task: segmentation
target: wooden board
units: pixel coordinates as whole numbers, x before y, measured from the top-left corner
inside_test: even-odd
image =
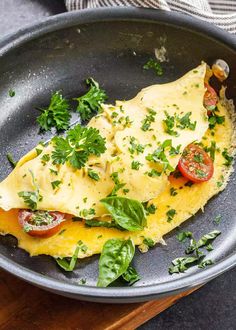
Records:
[[[50,293],[26,283],[3,271],[0,271],[0,329],[19,330],[19,329],[30,330],[61,330],[70,330],[74,329],[79,330],[115,330],[119,329],[126,330],[133,330],[173,304],[179,299],[189,294],[194,290],[189,291],[182,294],[144,303],[122,304],[102,304],[78,301],[63,297]]]

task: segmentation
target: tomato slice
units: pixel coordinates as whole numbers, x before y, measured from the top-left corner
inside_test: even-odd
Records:
[[[182,175],[189,180],[196,183],[199,183],[207,181],[212,177],[214,170],[213,162],[209,155],[199,146],[194,144],[190,144],[185,148],[181,157],[178,164],[178,168]]]
[[[209,112],[211,112],[207,114],[210,115],[212,110],[214,110],[218,101],[218,97],[216,91],[207,83],[205,83],[205,86],[207,89],[204,96],[204,105]]]
[[[65,214],[58,212],[38,211],[34,211],[22,209],[23,210],[19,210],[18,219],[19,223],[27,234],[31,236],[39,237],[44,238],[50,237],[57,233],[60,230],[62,222],[65,221]]]

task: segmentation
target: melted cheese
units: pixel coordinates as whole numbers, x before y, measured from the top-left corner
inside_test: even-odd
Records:
[[[140,201],[147,201],[159,195],[169,184],[168,177],[169,173],[163,173],[159,176],[153,177],[148,176],[147,173],[154,169],[160,171],[160,165],[147,160],[146,156],[152,153],[164,141],[171,138],[173,147],[180,146],[180,153],[176,155],[167,155],[167,159],[174,169],[177,165],[182,151],[191,141],[200,141],[207,129],[208,125],[206,110],[203,106],[203,99],[205,91],[204,80],[207,65],[203,63],[176,81],[160,85],[154,85],[144,89],[134,98],[128,101],[117,101],[115,106],[103,105],[103,113],[92,119],[88,125],[99,129],[101,135],[106,138],[106,152],[99,157],[91,156],[86,164],[100,175],[100,181],[93,181],[87,174],[88,168],[77,170],[67,164],[54,166],[52,162],[42,163],[42,155],[51,154],[53,147],[51,143],[43,148],[43,152],[38,157],[35,150],[31,152],[21,159],[17,166],[12,172],[0,185],[0,207],[5,210],[9,210],[13,208],[26,208],[24,200],[18,196],[18,192],[34,190],[31,173],[33,173],[43,199],[38,204],[39,210],[55,210],[79,216],[82,209],[94,208],[96,217],[102,216],[106,213],[99,200],[110,194],[114,186],[111,174],[117,171],[120,182],[125,183],[124,188],[128,190],[127,197],[136,199]],[[196,130],[178,129],[178,136],[171,136],[165,132],[163,121],[166,117],[166,113],[171,116],[183,116],[191,111],[191,122],[196,122]],[[148,114],[149,109],[155,110],[155,121],[151,123],[150,130],[146,131],[141,129],[142,124]],[[139,143],[143,145],[144,151],[140,153],[130,153],[130,142],[133,137]],[[138,172],[131,169],[132,160],[138,161],[142,164]],[[56,179],[62,182],[57,189],[53,189],[52,184]],[[50,169],[58,170],[58,175],[53,174]],[[123,190],[119,190],[119,195],[124,194]]]

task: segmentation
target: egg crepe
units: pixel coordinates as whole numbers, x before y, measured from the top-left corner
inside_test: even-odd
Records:
[[[141,250],[145,251],[146,247],[143,243],[144,238],[150,238],[156,243],[162,240],[164,235],[203,208],[208,200],[224,188],[230,175],[231,167],[225,166],[225,159],[222,153],[223,149],[231,150],[233,141],[233,121],[223,99],[218,103],[219,115],[226,117],[224,123],[215,127],[213,136],[208,127],[206,110],[203,106],[205,63],[174,82],[162,85],[155,85],[142,90],[134,99],[124,102],[117,102],[115,107],[103,105],[104,112],[90,121],[89,126],[99,128],[101,135],[107,138],[107,150],[100,158],[92,157],[88,160],[89,166],[95,167],[101,177],[102,185],[89,179],[85,174],[86,169],[79,171],[74,171],[67,164],[58,167],[59,176],[63,177],[63,183],[58,191],[52,191],[50,181],[54,178],[48,178],[49,168],[53,165],[49,162],[42,166],[41,156],[51,152],[52,145],[45,146],[40,155],[34,150],[20,160],[16,168],[5,181],[0,184],[0,205],[3,210],[0,211],[0,230],[2,234],[13,234],[18,240],[19,246],[27,251],[32,255],[46,254],[56,257],[64,257],[73,255],[77,243],[80,239],[88,248],[86,252],[80,251],[78,257],[81,258],[101,252],[104,243],[111,238],[132,238],[135,244],[140,246]],[[135,152],[135,159],[143,164],[138,172],[131,169],[130,164],[134,158],[129,152],[131,147],[128,137],[135,137],[135,144],[149,145],[151,141],[162,143],[170,138],[163,126],[166,112],[170,115],[178,113],[185,114],[191,110],[191,121],[196,123],[196,129],[192,131],[187,129],[179,131],[179,136],[171,136],[172,144],[176,149],[180,144],[180,153],[173,156],[168,155],[169,164],[175,169],[183,148],[193,141],[201,141],[204,146],[209,147],[214,141],[216,145],[214,167],[214,176],[207,182],[189,185],[185,178],[164,173],[156,178],[150,176],[145,173],[153,169],[154,164],[146,163],[146,156],[152,152],[156,146],[147,146],[147,151],[139,154]],[[74,195],[77,196],[76,205],[87,207],[93,206],[96,210],[96,217],[107,215],[105,211],[101,206],[98,201],[110,193],[115,183],[109,178],[113,172],[118,172],[120,181],[126,183],[125,188],[130,189],[126,196],[151,203],[157,206],[157,211],[147,217],[147,225],[144,230],[136,232],[122,231],[110,228],[89,228],[85,226],[84,221],[73,221],[72,215],[80,216],[79,210],[74,207]],[[40,192],[47,197],[39,207],[46,210],[56,210],[68,213],[67,220],[63,223],[61,232],[49,238],[39,238],[31,237],[21,229],[17,219],[18,208],[26,208],[25,204],[17,196],[18,191],[32,189],[32,180],[30,176],[22,178],[29,169],[37,174],[37,182],[40,188]],[[154,109],[159,119],[151,123],[152,131],[141,131],[140,127],[147,115],[147,109]],[[171,208],[175,210],[175,216],[168,223],[168,212]],[[177,192],[174,196],[170,193],[173,189]],[[83,201],[84,197],[88,198],[87,204]],[[125,194],[122,189],[119,194]],[[125,118],[119,121],[120,116]],[[156,134],[155,140],[151,137]],[[118,116],[111,114],[117,112]]]

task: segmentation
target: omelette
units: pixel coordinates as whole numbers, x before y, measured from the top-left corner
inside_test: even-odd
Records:
[[[169,83],[153,85],[142,90],[133,99],[126,101],[116,101],[115,105],[102,104],[100,112],[87,123],[86,130],[78,124],[63,136],[55,137],[47,143],[40,144],[18,161],[17,165],[7,178],[0,183],[0,231],[2,235],[11,234],[17,238],[19,247],[25,250],[32,256],[44,254],[57,258],[73,257],[79,241],[87,248],[77,249],[76,258],[82,258],[101,253],[109,240],[132,241],[143,253],[148,250],[147,240],[152,241],[152,245],[163,241],[163,236],[202,209],[209,199],[224,189],[232,171],[232,161],[234,150],[234,128],[233,105],[226,99],[223,88],[216,102],[216,111],[211,112],[212,106],[204,104],[210,71],[204,62],[178,79]],[[30,235],[31,227],[24,228],[19,220],[19,210],[23,210],[26,219],[32,211],[41,215],[46,214],[49,219],[51,213],[57,216],[62,214],[59,229],[48,237]],[[191,168],[187,172],[182,168],[194,158],[190,158],[193,150],[198,179],[191,180]],[[85,151],[86,133],[93,138],[94,148],[88,143]],[[79,143],[75,142],[75,136],[81,136]],[[210,172],[204,172],[204,168],[209,168],[211,163]],[[204,167],[200,166],[205,160]]]

